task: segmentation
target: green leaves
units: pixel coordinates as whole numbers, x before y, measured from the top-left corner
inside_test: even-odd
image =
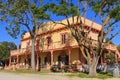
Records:
[[[110,11],[110,17],[115,19],[120,20],[120,6],[118,6],[114,8]]]
[[[11,50],[17,49],[17,47],[14,43],[10,42],[4,42],[0,43],[0,58],[1,60],[5,60],[5,59],[9,58],[10,53],[10,49]]]
[[[110,15],[110,18],[113,19],[120,20],[120,4],[119,6],[120,2],[117,0],[99,0],[101,1],[96,1],[95,5],[93,6],[92,7],[93,11],[97,12],[95,13],[100,13],[100,14],[102,17],[106,15]]]
[[[28,6],[28,0],[17,0],[14,2],[6,4],[8,7],[8,13],[9,15],[13,15],[14,17],[15,13],[17,16],[17,14],[21,14],[27,10]]]
[[[105,58],[108,64],[114,64],[115,60],[115,57],[114,53],[106,53],[105,56]]]
[[[95,12],[99,12],[100,11],[101,3],[99,1],[97,4],[96,2],[96,6],[95,4],[92,8]]]
[[[49,6],[49,10],[59,16],[73,15],[78,15],[79,11],[78,13],[78,8],[75,6],[74,5],[70,5],[66,2],[61,2],[63,3],[56,5],[58,4],[53,4],[52,2]]]
[[[32,4],[31,5],[31,12],[32,10],[34,17],[35,15],[35,18],[44,20],[42,19],[49,19],[49,15],[46,13],[44,12],[46,12],[48,7],[47,6],[43,6],[39,8],[40,7],[36,7],[36,5]]]
[[[120,53],[120,43],[117,47],[117,48]]]
[[[10,21],[12,22],[9,22],[8,26],[6,26],[6,30],[10,36],[11,36],[16,39],[17,37],[20,33],[20,26],[18,25],[21,25],[14,20]]]
[[[6,29],[9,35],[10,34],[13,38],[17,38],[17,35],[21,34],[20,33],[21,27],[25,27],[27,30],[28,31],[31,33],[34,26],[35,26],[35,30],[38,24],[36,24],[42,20],[50,19],[50,17],[48,13],[47,12],[48,5],[44,4],[42,0],[41,1],[37,0],[31,1],[33,0],[7,0],[3,2],[2,0],[0,4],[1,5],[5,7],[2,7],[0,14],[1,12],[2,14],[1,14],[0,18],[1,16],[1,22],[2,20],[4,21],[8,24],[6,28]],[[40,3],[42,4],[37,4]],[[3,13],[2,12],[5,12]]]
[[[5,55],[6,52],[6,56],[11,53],[9,52],[7,47],[5,45],[1,45],[0,43],[0,59],[4,60],[6,58]]]

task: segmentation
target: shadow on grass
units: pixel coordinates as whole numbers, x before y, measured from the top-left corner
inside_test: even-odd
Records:
[[[112,76],[113,78],[112,73],[98,73],[98,75],[96,76],[90,76],[86,73],[81,73],[83,72],[79,73],[72,73],[67,75],[67,76],[72,77],[76,76],[82,78],[96,78],[103,79],[112,78]]]
[[[46,74],[50,72],[48,71],[38,71],[34,72],[31,70],[14,70],[16,71],[10,70],[0,70],[2,72],[6,72],[10,73],[8,72],[12,73],[23,74]]]

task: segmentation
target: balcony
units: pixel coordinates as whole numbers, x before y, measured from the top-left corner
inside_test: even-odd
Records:
[[[107,49],[114,50],[112,51],[117,50],[116,46],[113,44],[108,44],[106,48]]]
[[[16,49],[18,50],[11,50],[11,52],[9,52],[13,55],[19,54],[20,53],[20,49]]]
[[[43,46],[39,46],[39,50],[43,50],[44,52],[44,50],[57,49],[64,48],[71,45],[69,44],[71,43],[66,42],[65,44],[62,44],[61,41],[56,41],[58,42],[55,42],[49,45],[45,44]]]
[[[68,41],[64,44],[61,43],[61,41],[56,41],[58,42],[51,43],[48,47],[48,44],[46,44],[40,45],[40,44],[35,46],[35,51],[46,51],[54,49],[54,50],[59,49],[64,49],[69,46],[76,46],[77,44],[78,43],[74,41],[72,42]],[[27,52],[28,50],[30,53],[31,47],[30,45],[29,47],[20,49],[14,50],[11,51],[12,55],[21,54],[23,54]],[[108,44],[104,43],[106,44],[106,49],[109,49],[115,51],[116,50],[116,46],[113,44]],[[92,43],[95,47],[97,45],[97,41],[92,41]]]
[[[21,49],[11,50],[10,54],[11,52],[11,56],[12,55],[22,54],[25,53],[26,49],[27,48],[23,48]]]

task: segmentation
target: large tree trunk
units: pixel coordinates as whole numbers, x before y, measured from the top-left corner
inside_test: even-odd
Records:
[[[97,76],[97,71],[96,70],[98,62],[99,59],[95,57],[94,57],[92,61],[88,64],[89,68],[89,75],[92,76]]]
[[[35,39],[34,38],[30,40],[32,40],[32,47],[31,51],[32,49],[31,58],[31,63],[32,71],[36,72],[34,71],[36,71],[35,60],[35,45],[34,47],[35,43]]]

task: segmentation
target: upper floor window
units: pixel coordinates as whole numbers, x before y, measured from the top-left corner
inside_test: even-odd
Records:
[[[39,45],[40,47],[44,46],[44,42],[45,40],[42,36],[39,41]]]
[[[28,42],[27,43],[26,47],[28,48],[30,45],[30,41]]]
[[[66,42],[66,34],[63,34],[61,35],[62,39],[62,44],[65,44]]]
[[[51,38],[52,37],[47,37],[47,45],[50,46],[52,41]]]

